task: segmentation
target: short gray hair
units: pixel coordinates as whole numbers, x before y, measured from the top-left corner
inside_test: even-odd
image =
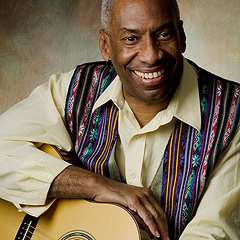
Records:
[[[110,23],[112,16],[112,12],[114,0],[102,0],[101,13],[101,24],[103,29],[108,33],[110,33]],[[174,13],[176,17],[177,21],[181,20],[180,19],[179,6],[178,8],[177,0],[171,0],[173,8]]]
[[[110,32],[110,23],[112,16],[112,12],[113,4],[114,0],[102,0],[101,13],[101,24],[103,29],[108,33]]]

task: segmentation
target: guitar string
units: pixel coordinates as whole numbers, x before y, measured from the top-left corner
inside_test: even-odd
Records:
[[[22,240],[25,240],[26,238],[31,239],[32,236],[35,229],[37,228],[35,227],[34,227],[30,224],[32,224],[32,220],[31,222],[27,223],[29,224],[25,223],[23,224],[26,225],[27,224],[27,226],[28,224],[27,229],[24,229],[25,233],[22,239]],[[27,236],[28,233],[32,234],[31,235],[31,236]],[[20,237],[17,239],[21,239]],[[21,234],[23,234],[22,232]]]
[[[28,225],[25,233],[23,237],[23,240],[27,238],[26,237],[30,239],[32,237],[29,237],[25,234],[27,234],[30,227],[32,223],[32,221],[30,221]]]

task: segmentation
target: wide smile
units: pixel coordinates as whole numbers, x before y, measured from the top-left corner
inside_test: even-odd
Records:
[[[165,71],[165,69],[163,69],[163,70],[155,72],[146,73],[138,71],[134,71],[135,74],[142,78],[147,79],[151,79],[160,77]]]
[[[143,84],[148,85],[155,85],[160,84],[162,80],[162,76],[164,75],[166,69],[163,69],[159,71],[149,72],[143,72],[134,70],[133,72]]]

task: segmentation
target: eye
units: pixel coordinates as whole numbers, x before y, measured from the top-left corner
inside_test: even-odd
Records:
[[[169,37],[170,33],[169,35],[169,32],[165,32],[161,34],[160,33],[160,37],[165,38]]]
[[[136,37],[130,37],[126,38],[127,41],[132,42],[136,40]]]
[[[123,38],[124,43],[128,45],[132,45],[137,43],[139,39],[137,36],[130,36]]]
[[[168,30],[166,30],[161,32],[157,35],[157,39],[160,41],[168,41],[173,40],[175,36],[174,31]]]

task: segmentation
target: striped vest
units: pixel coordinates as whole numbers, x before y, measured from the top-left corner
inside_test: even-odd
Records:
[[[167,214],[169,221],[170,235],[171,239],[178,239],[186,226],[193,217],[206,182],[217,160],[220,156],[223,150],[227,147],[234,135],[239,119],[239,114],[240,98],[239,94],[240,86],[222,79],[196,66],[200,75],[198,80],[202,123],[200,132],[187,124],[178,120],[165,150],[162,161],[150,187],[153,191],[160,204]],[[77,154],[79,158],[79,164],[96,173],[101,174],[117,181],[124,181],[119,171],[114,158],[114,149],[118,133],[118,108],[110,101],[92,112],[94,103],[116,76],[116,73],[112,65],[104,62],[85,64],[77,67],[72,78],[69,88],[66,105],[66,122]]]

